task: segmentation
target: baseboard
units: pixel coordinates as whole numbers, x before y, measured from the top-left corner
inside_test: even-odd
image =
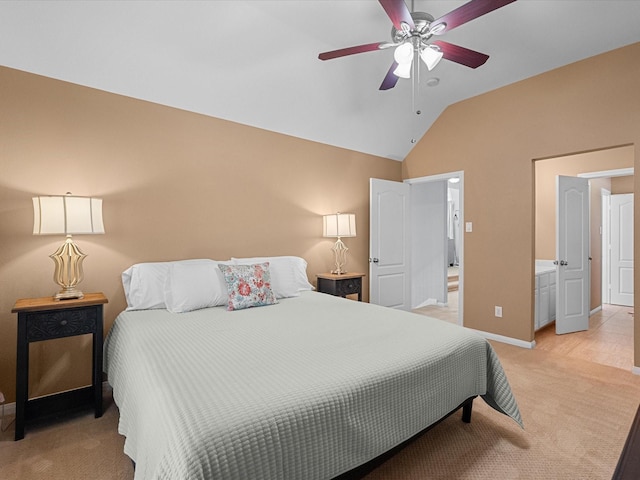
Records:
[[[535,341],[527,342],[522,340],[504,336],[488,332],[480,331],[481,330],[469,329],[474,331],[487,339],[496,341],[520,347],[522,348],[531,349],[535,348],[536,343]]]
[[[436,300],[437,299],[429,298],[415,307],[412,308],[412,310],[435,305],[443,305]]]
[[[7,416],[11,415],[15,415],[15,402],[11,402],[13,403],[9,403],[2,405],[4,406],[0,406],[0,416],[4,413],[4,416],[1,417],[3,419]]]
[[[602,310],[602,305],[597,306],[597,307],[590,311],[590,316],[591,316],[597,313]]]

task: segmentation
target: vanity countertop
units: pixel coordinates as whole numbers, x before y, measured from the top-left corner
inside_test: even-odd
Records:
[[[536,259],[535,264],[535,274],[538,275],[554,272],[556,271],[556,267],[553,263],[553,260],[544,260]]]
[[[555,272],[556,270],[555,266],[551,267],[547,266],[536,266],[535,269],[535,274],[538,275]]]

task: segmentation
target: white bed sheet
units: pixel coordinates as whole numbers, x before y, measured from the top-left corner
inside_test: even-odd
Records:
[[[104,364],[120,413],[119,432],[126,436],[125,451],[136,463],[135,479],[330,479],[385,452],[441,418],[469,397],[481,394],[489,404],[522,424],[519,412],[501,366],[489,342],[465,328],[423,316],[311,292],[302,292],[300,297],[284,299],[275,305],[230,312],[220,307],[173,315],[165,310],[122,312],[106,338]]]

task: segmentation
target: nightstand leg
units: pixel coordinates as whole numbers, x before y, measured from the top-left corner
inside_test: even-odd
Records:
[[[94,392],[94,400],[95,418],[101,417],[103,413],[102,382],[102,369],[103,357],[102,353],[103,333],[103,318],[102,305],[98,305],[98,313],[96,321],[99,322],[95,329],[93,336],[93,366],[92,381]]]
[[[16,406],[15,429],[15,441],[20,440],[24,438],[25,422],[25,411],[28,398],[28,376],[29,366],[28,351],[29,345],[27,340],[26,325],[26,319],[19,319],[18,323],[17,346],[16,390]]]

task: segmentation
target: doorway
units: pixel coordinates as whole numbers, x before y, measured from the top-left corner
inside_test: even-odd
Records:
[[[449,253],[447,212],[451,211],[455,221],[454,227],[464,224],[464,176],[462,171],[396,182],[370,178],[370,226],[369,265],[370,303],[422,313],[418,308],[435,306],[442,312],[457,312],[453,323],[463,325],[464,247],[464,237],[458,232],[452,234],[454,252]],[[457,294],[455,300],[449,301],[448,283],[449,261],[450,255],[457,264]],[[458,184],[457,203],[449,203],[448,186],[451,178]]]
[[[425,244],[421,234],[413,235],[414,267],[414,281],[412,285],[412,311],[463,326],[463,288],[464,264],[462,227],[464,215],[464,189],[463,172],[451,172],[446,174],[418,178],[407,181],[412,185],[412,202],[417,205],[412,223],[414,232],[420,232],[421,228],[438,231],[437,240],[424,249],[419,246]],[[421,283],[419,277],[423,274],[418,270],[427,263],[421,261],[421,257],[430,259],[431,264],[430,271],[431,278]],[[425,208],[430,202],[433,209]]]
[[[555,192],[543,187],[544,182],[558,175],[577,176],[589,179],[591,191],[590,238],[590,267],[592,280],[590,288],[589,321],[589,331],[562,336],[556,336],[553,323],[539,330],[534,328],[536,347],[569,356],[575,356],[590,351],[593,361],[631,370],[633,366],[633,309],[610,304],[606,294],[607,284],[607,254],[606,239],[608,235],[607,209],[603,207],[608,200],[606,194],[633,192],[633,169],[634,147],[630,145],[534,161],[535,181],[535,253],[536,265],[541,260],[555,260],[555,228],[548,220],[555,217]],[[588,345],[582,342],[588,340],[593,343]]]

